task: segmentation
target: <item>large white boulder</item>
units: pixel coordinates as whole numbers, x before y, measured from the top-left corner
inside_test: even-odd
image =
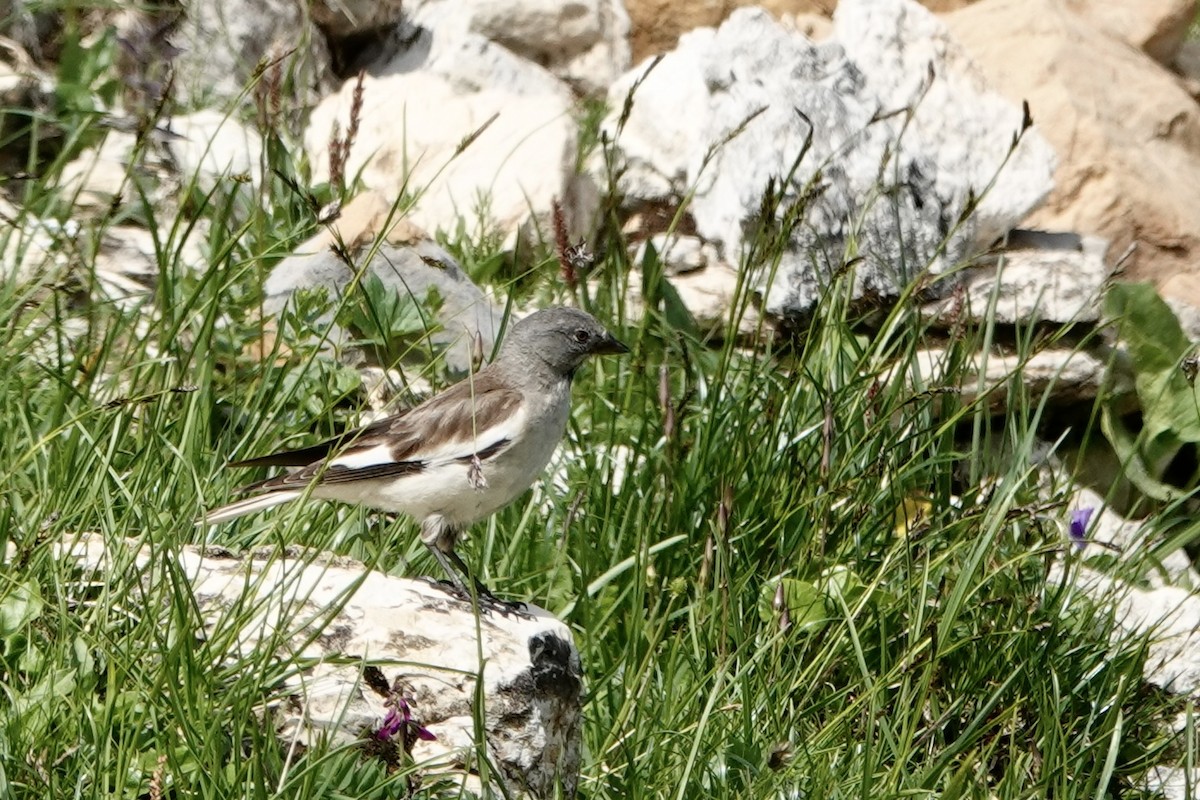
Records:
[[[764,265],[750,280],[764,289],[766,311],[777,316],[803,316],[845,257],[861,256],[856,268],[859,291],[891,297],[927,267],[936,273],[979,253],[1036,207],[1050,191],[1054,155],[1036,131],[1027,131],[1010,156],[1013,139],[1022,129],[1022,110],[988,90],[938,19],[911,0],[842,0],[835,21],[835,39],[818,45],[783,27],[760,9],[740,9],[718,29],[699,29],[681,37],[678,48],[651,69],[647,62],[621,78],[611,89],[605,131],[616,143],[619,186],[629,205],[687,199],[697,234],[717,247],[728,262],[761,261],[761,238],[785,234],[782,257],[778,265]]]

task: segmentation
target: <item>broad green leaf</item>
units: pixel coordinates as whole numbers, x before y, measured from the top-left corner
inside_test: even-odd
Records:
[[[759,607],[760,617],[766,625],[780,625],[786,621],[792,628],[806,632],[811,632],[823,626],[830,621],[830,616],[827,612],[824,593],[810,583],[792,578],[784,578],[778,581],[772,581],[764,584],[760,593]]]
[[[836,565],[824,571],[822,576],[824,592],[841,608],[842,602],[848,607],[853,608],[868,591],[867,587],[856,573],[846,565]]]
[[[1169,502],[1177,498],[1179,491],[1155,478],[1152,469],[1148,467],[1138,446],[1136,435],[1129,430],[1109,404],[1102,409],[1101,418],[1101,428],[1120,460],[1122,472],[1139,490],[1152,499],[1164,502]]]
[[[44,605],[36,586],[29,583],[21,583],[13,586],[7,594],[0,598],[0,639],[7,638],[18,632],[40,615]]]
[[[54,709],[70,694],[75,690],[76,680],[73,670],[66,668],[58,668],[45,673],[33,688],[16,697],[11,705],[11,712],[14,717],[20,718],[24,734],[30,741],[37,741],[47,734],[54,716]]]
[[[1200,403],[1195,386],[1189,383],[1181,368],[1182,362],[1193,347],[1175,316],[1150,283],[1115,284],[1107,293],[1108,314],[1117,321],[1119,334],[1131,357],[1136,389],[1144,420],[1144,444],[1152,461],[1157,460],[1153,449],[1177,447],[1179,442],[1200,442]]]

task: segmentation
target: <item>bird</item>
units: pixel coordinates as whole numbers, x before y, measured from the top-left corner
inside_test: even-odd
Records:
[[[626,353],[630,351],[590,314],[574,308],[553,307],[535,312],[513,324],[492,363],[416,406],[315,445],[232,462],[229,467],[287,467],[300,468],[238,489],[249,496],[206,513],[198,522],[213,525],[302,498],[340,501],[407,515],[419,523],[421,539],[446,573],[452,588],[467,597],[471,572],[454,547],[466,528],[515,501],[543,471],[565,432],[571,406],[571,385],[576,372],[590,356]],[[473,584],[479,597],[497,600],[477,579]]]

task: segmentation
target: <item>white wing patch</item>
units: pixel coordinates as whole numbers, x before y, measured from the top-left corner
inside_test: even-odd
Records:
[[[328,466],[332,467],[336,466],[351,469],[358,469],[385,464],[393,463],[390,447],[386,444],[380,444],[368,449],[344,454],[331,459]]]

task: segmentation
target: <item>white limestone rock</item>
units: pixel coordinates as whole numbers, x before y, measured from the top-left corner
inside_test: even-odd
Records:
[[[80,225],[72,220],[64,224],[55,219],[38,217],[0,197],[0,280],[17,284],[39,281],[47,283],[54,283],[62,280],[73,262],[71,256],[80,232]]]
[[[105,216],[115,204],[141,205],[144,197],[147,208],[142,212],[147,218],[171,221],[168,217],[173,214],[174,198],[178,188],[178,179],[162,143],[166,131],[153,133],[140,148],[135,134],[111,127],[98,145],[87,149],[65,165],[60,173],[57,185],[60,201],[71,206],[75,218]]]
[[[360,175],[365,185],[394,198],[407,191],[417,197],[408,219],[425,230],[457,233],[464,223],[468,237],[500,232],[511,245],[522,226],[534,220],[547,232],[554,199],[566,195],[574,168],[577,135],[567,94],[557,91],[518,93],[506,88],[474,90],[426,70],[365,77],[360,127],[346,165],[347,176]],[[352,80],[314,109],[304,139],[316,182],[330,177],[329,143],[335,127],[343,133],[348,129],[355,84]]]
[[[164,140],[184,183],[190,182],[194,177],[200,189],[206,192],[223,180],[247,178],[253,188],[262,184],[263,148],[261,137],[229,115],[210,110],[203,110],[194,113],[175,117],[170,120],[169,129],[174,135]]]
[[[1092,509],[1092,515],[1081,539],[1071,535],[1070,555],[1056,560],[1051,566],[1047,579],[1048,592],[1067,583],[1102,609],[1110,609],[1117,626],[1113,638],[1146,637],[1149,645],[1141,676],[1148,683],[1173,694],[1193,697],[1200,688],[1200,598],[1195,594],[1200,580],[1186,553],[1179,549],[1165,556],[1156,567],[1145,569],[1137,583],[1099,571],[1079,561],[1095,555],[1116,553],[1120,560],[1135,564],[1144,557],[1151,543],[1149,532],[1141,522],[1123,519],[1104,506],[1103,498],[1087,489],[1078,490],[1070,503],[1071,510]],[[1144,781],[1147,788],[1166,798],[1189,798],[1188,788],[1195,785],[1197,777],[1176,766],[1162,765],[1148,769]],[[1182,733],[1187,722],[1176,727]]]
[[[638,246],[634,255],[634,263],[639,266],[644,262],[648,246],[653,248],[667,275],[678,275],[703,269],[719,261],[719,256],[716,248],[699,237],[673,233],[653,234],[649,239]]]
[[[456,90],[465,95],[487,89],[500,90],[520,96],[558,95],[566,104],[572,100],[570,88],[547,69],[470,30],[464,24],[465,20],[452,9],[434,4],[425,12],[414,12],[422,22],[405,23],[397,28],[387,48],[375,58],[368,71],[378,77],[419,72],[440,76],[452,84]]]
[[[88,149],[64,166],[58,182],[60,197],[81,215],[104,215],[115,203],[140,204],[144,193],[147,207],[143,215],[170,225],[179,189],[193,183],[203,192],[208,192],[223,181],[244,179],[253,187],[261,186],[263,149],[261,137],[229,115],[209,109],[168,119],[140,143],[134,134],[125,130],[134,120],[114,117],[114,124],[97,147]]]
[[[737,270],[722,261],[717,261],[701,269],[680,273],[664,278],[676,292],[683,305],[691,315],[701,335],[710,340],[721,340],[728,333],[730,324],[736,322],[733,334],[739,338],[754,338],[769,332],[763,330],[761,315],[753,304],[738,305],[738,292],[742,288]],[[626,293],[627,313],[632,320],[640,320],[645,311],[640,279],[630,280]]]
[[[1119,635],[1148,635],[1150,639],[1149,649],[1143,669],[1143,678],[1148,682],[1174,694],[1192,695],[1200,690],[1200,597],[1187,588],[1165,585],[1149,588],[1133,585],[1089,567],[1072,565],[1069,569],[1061,560],[1051,566],[1047,581],[1049,586],[1057,586],[1070,579],[1073,587],[1103,607],[1113,609]]]
[[[256,551],[241,559],[222,551],[187,547],[169,556],[147,547],[136,551],[134,563],[147,581],[162,580],[162,558],[170,558],[190,587],[206,631],[227,630],[233,615],[255,609],[240,625],[226,655],[231,661],[247,657],[263,646],[277,647],[280,657],[312,662],[289,679],[288,688],[297,701],[267,709],[282,740],[311,746],[324,739],[337,746],[380,740],[380,730],[399,697],[405,697],[414,722],[434,735],[412,743],[411,757],[428,776],[451,777],[469,792],[483,791],[471,769],[475,754],[476,712],[483,718],[487,752],[509,796],[544,798],[575,793],[581,754],[582,670],[569,628],[542,609],[530,606],[525,614],[488,613],[478,618],[470,605],[426,581],[388,577],[349,559],[325,557],[298,549]],[[129,556],[112,552],[101,536],[87,534],[63,540],[58,553],[101,576],[115,564],[127,564]],[[113,546],[136,549],[136,542],[117,543]],[[475,708],[482,687],[483,709]]]
[[[1078,552],[1086,558],[1095,555],[1115,556],[1123,562],[1140,562],[1150,553],[1157,539],[1156,535],[1144,521],[1126,519],[1112,509],[1103,497],[1089,488],[1079,488],[1074,493],[1068,505],[1071,512],[1084,512],[1088,519],[1080,538],[1073,534],[1068,537]],[[1144,579],[1150,588],[1173,586],[1193,590],[1200,590],[1200,576],[1184,549],[1175,549],[1157,559],[1154,566],[1145,570]]]
[[[1147,772],[1143,782],[1146,789],[1152,796],[1161,797],[1165,800],[1193,800],[1195,788],[1200,785],[1200,769],[1160,765],[1152,768]]]
[[[640,269],[644,267],[649,247],[653,248],[660,262],[665,278],[693,318],[701,334],[710,339],[718,339],[727,335],[731,323],[736,322],[735,336],[749,338],[762,334],[761,316],[752,304],[739,303],[739,296],[744,300],[747,296],[738,271],[720,258],[715,247],[698,236],[667,232],[654,234],[637,245],[632,256],[632,263]],[[640,319],[645,312],[641,277],[633,277],[626,288],[627,313],[634,319]]]
[[[164,263],[178,272],[202,272],[208,265],[204,244],[209,226],[205,220],[191,227],[183,226],[173,230],[168,226],[159,232],[157,247],[155,235],[145,228],[129,225],[112,226],[102,230],[94,264],[95,274],[100,288],[107,297],[123,305],[151,298],[152,291],[159,281]]]
[[[985,395],[988,406],[993,412],[1005,412],[1010,399],[1009,390],[1012,381],[1019,376],[1025,389],[1036,401],[1049,392],[1049,404],[1061,406],[1094,400],[1102,388],[1120,395],[1131,390],[1130,382],[1119,375],[1116,385],[1105,386],[1107,361],[1101,354],[1087,350],[1075,350],[1064,348],[1048,349],[1035,353],[1024,359],[1014,354],[992,352],[972,354],[965,364],[958,364],[945,349],[934,348],[916,352],[911,369],[919,372],[923,389],[948,388],[960,393],[964,402],[971,402]],[[910,380],[912,376],[907,363],[902,374],[894,371],[884,375],[883,381]]]

